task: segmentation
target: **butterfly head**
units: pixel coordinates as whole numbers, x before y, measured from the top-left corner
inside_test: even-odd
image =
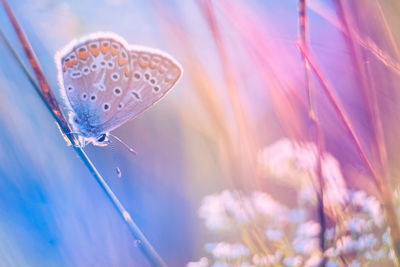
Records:
[[[92,141],[93,144],[97,146],[108,146],[106,145],[110,144],[109,133],[104,133],[100,135],[99,135],[96,139]]]
[[[105,146],[110,143],[109,138],[109,134],[105,133],[99,132],[99,128],[94,126],[90,124],[90,118],[82,115],[80,116],[74,113],[70,113],[70,123],[73,127],[74,134],[76,133],[80,146],[83,147],[88,144],[92,143],[97,146]]]

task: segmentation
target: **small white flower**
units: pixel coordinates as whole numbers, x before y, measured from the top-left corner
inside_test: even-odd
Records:
[[[209,262],[207,258],[206,257],[202,257],[199,261],[195,262],[190,262],[185,266],[188,267],[207,267],[209,266]]]
[[[328,261],[326,264],[326,267],[338,267],[338,264],[337,263],[332,261]]]
[[[307,267],[315,267],[319,266],[323,259],[320,255],[314,255],[310,257],[306,262],[304,266]]]
[[[374,220],[376,225],[380,227],[382,227],[384,223],[384,219],[383,217],[382,210],[381,206],[379,202],[375,197],[371,196],[370,196],[366,198],[363,207],[364,211],[368,212],[368,213]]]
[[[252,201],[255,209],[260,213],[264,215],[269,217],[269,219],[281,220],[287,218],[288,210],[289,209],[275,200],[269,195],[267,193],[261,192],[257,192],[257,191],[252,194]]]
[[[365,192],[363,191],[350,191],[351,200],[353,204],[360,206],[363,206],[366,198],[367,196]]]
[[[296,256],[294,257],[288,257],[283,260],[284,265],[287,266],[300,266],[302,261],[302,257],[300,256]]]
[[[225,190],[219,194],[215,194],[207,196],[203,199],[202,204],[199,210],[199,216],[205,220],[206,227],[212,231],[229,230],[233,229],[237,223],[244,223],[248,221],[255,216],[253,205],[247,197],[240,195],[240,193],[236,193]]]
[[[342,253],[346,253],[351,251],[354,250],[356,243],[352,240],[351,236],[344,236],[337,240],[336,244],[337,252]]]
[[[373,222],[371,220],[367,220],[359,217],[354,217],[344,222],[344,224],[347,228],[350,231],[354,233],[358,233],[370,231],[371,230],[373,226]]]
[[[320,224],[314,221],[307,221],[307,222],[300,224],[297,230],[297,236],[301,236],[310,237],[316,236],[320,233],[321,229]]]
[[[269,240],[271,241],[275,241],[279,240],[282,236],[283,235],[282,231],[278,229],[274,229],[268,228],[266,231],[266,235]]]
[[[203,199],[201,207],[199,209],[199,216],[205,220],[205,224],[207,228],[214,231],[219,230],[228,229],[232,227],[232,223],[231,219],[227,216],[224,203],[220,195],[216,194],[207,196]]]
[[[382,259],[385,255],[386,254],[384,249],[381,249],[377,251],[371,250],[369,250],[364,253],[364,257],[369,260],[373,261]]]
[[[213,256],[217,258],[222,258],[233,259],[240,258],[246,256],[248,256],[250,253],[249,249],[242,244],[238,243],[230,244],[225,242],[221,242],[216,245],[212,252]]]
[[[349,197],[347,187],[345,182],[341,171],[339,162],[331,155],[327,153],[324,153],[322,163],[322,173],[324,180],[325,184],[324,193],[324,199],[326,199],[326,204],[329,206],[341,205],[348,201]]]
[[[258,255],[254,255],[252,259],[252,262],[256,265],[267,265],[268,262],[267,257],[263,256],[262,257]]]
[[[361,266],[359,262],[355,260],[354,260],[350,263],[349,267],[360,267]]]
[[[366,235],[360,236],[358,240],[357,240],[355,244],[356,244],[356,248],[359,250],[364,250],[370,248],[371,248],[376,245],[377,241],[377,240],[373,234],[368,234]]]
[[[319,239],[317,238],[310,238],[298,237],[293,241],[293,245],[294,247],[296,252],[303,254],[309,254],[319,249]]]
[[[325,230],[325,239],[328,240],[328,241],[333,239],[335,234],[335,232],[334,228],[329,228]]]
[[[289,219],[291,222],[296,223],[302,222],[306,219],[306,215],[307,215],[305,210],[301,209],[293,209],[295,210],[291,210],[289,214]]]
[[[386,230],[382,236],[382,238],[383,242],[387,245],[390,245],[390,241],[389,230]]]
[[[274,265],[280,260],[282,256],[280,251],[276,250],[275,254],[269,254],[265,256],[254,255],[252,259],[252,261],[255,265],[260,266],[269,266]]]
[[[324,253],[324,254],[327,258],[336,257],[338,254],[335,248],[331,247],[327,249]]]
[[[211,266],[214,267],[231,267],[231,265],[227,264],[229,263],[218,261],[217,261]]]

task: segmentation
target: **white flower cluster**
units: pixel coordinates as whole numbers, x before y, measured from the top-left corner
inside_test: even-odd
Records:
[[[325,252],[325,256],[333,260],[337,260],[348,255],[352,255],[357,258],[357,261],[353,261],[356,267],[356,263],[365,263],[387,259],[391,261],[392,255],[387,227],[384,220],[382,207],[377,199],[372,196],[367,196],[366,192],[358,191],[349,191],[350,199],[346,206],[346,212],[342,212],[343,219],[334,226],[336,227],[328,229],[325,236],[329,247]]]
[[[315,187],[318,183],[318,178],[316,174],[316,169],[318,162],[318,158],[317,147],[312,143],[297,143],[285,138],[279,140],[263,150],[259,155],[259,163],[265,168],[272,178],[276,178],[281,182],[287,183],[297,188],[300,201],[309,202],[315,202],[316,198]],[[324,195],[326,206],[333,208],[344,204],[348,199],[347,189],[340,167],[339,163],[330,153],[322,153],[321,166],[324,185]]]
[[[215,267],[228,266],[252,267],[273,266],[320,266],[323,261],[327,267],[344,266],[362,266],[366,264],[383,263],[390,267],[392,260],[389,237],[381,205],[378,200],[362,191],[347,190],[337,159],[325,152],[322,159],[322,172],[325,185],[324,192],[324,201],[330,211],[327,215],[327,228],[322,230],[315,218],[315,185],[316,181],[315,168],[317,162],[316,147],[313,143],[300,144],[284,139],[265,149],[260,155],[260,161],[272,175],[285,181],[296,188],[298,205],[292,209],[276,200],[267,193],[258,191],[248,194],[238,191],[225,191],[205,197],[199,210],[199,215],[204,221],[207,228],[214,232],[233,233],[229,238],[230,242],[211,243],[206,245],[209,258],[202,257],[198,262],[189,262],[188,267],[211,266]],[[324,251],[321,251],[321,233],[324,230]]]
[[[263,192],[255,192],[249,197],[237,192],[231,192],[227,190],[220,193],[207,196],[203,199],[202,205],[199,210],[199,214],[200,218],[204,219],[207,228],[212,231],[234,230],[239,224],[245,224],[253,220],[258,216],[266,217],[275,220],[281,220],[286,219],[289,209],[275,200],[267,194]]]

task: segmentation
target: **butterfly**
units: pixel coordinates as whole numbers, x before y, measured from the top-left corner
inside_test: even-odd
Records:
[[[145,111],[161,99],[171,90],[181,77],[183,70],[179,63],[167,54],[157,50],[138,46],[128,45],[123,38],[113,33],[97,32],[73,41],[57,52],[55,58],[58,70],[58,76],[61,95],[68,110],[68,120],[79,143],[78,146],[83,147],[90,143],[99,146],[108,145],[110,132]]]

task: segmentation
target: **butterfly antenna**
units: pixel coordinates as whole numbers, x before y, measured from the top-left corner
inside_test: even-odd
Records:
[[[123,141],[121,139],[114,135],[110,133],[109,135],[111,136],[123,145],[132,153],[136,155],[137,154],[136,151]]]

